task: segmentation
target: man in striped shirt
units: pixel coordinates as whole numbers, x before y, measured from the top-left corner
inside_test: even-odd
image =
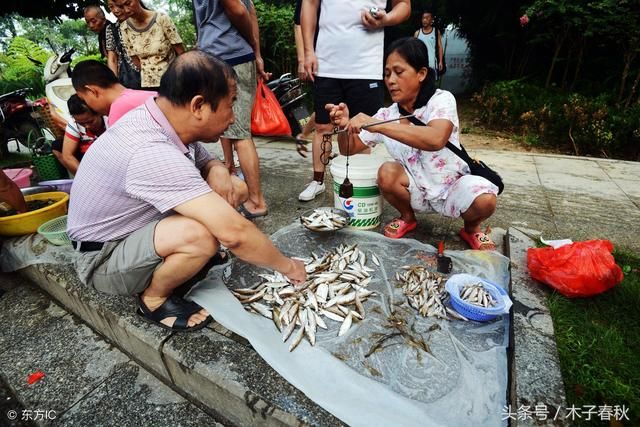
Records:
[[[74,181],[69,210],[68,233],[80,255],[76,264],[80,280],[100,291],[114,294],[139,295],[139,315],[170,330],[192,330],[203,326],[211,319],[204,309],[175,295],[173,291],[200,271],[217,252],[221,243],[244,261],[279,271],[296,283],[303,282],[306,276],[303,264],[280,253],[263,233],[234,209],[246,196],[246,187],[237,177],[231,177],[224,163],[213,159],[197,141],[214,142],[234,120],[232,108],[236,93],[235,77],[230,66],[203,52],[192,51],[178,57],[163,76],[157,98],[150,97],[144,105],[131,111],[105,132],[85,156]]]

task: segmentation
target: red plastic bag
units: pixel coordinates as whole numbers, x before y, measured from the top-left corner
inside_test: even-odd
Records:
[[[613,287],[623,280],[623,272],[612,257],[613,245],[609,240],[590,240],[592,241],[578,242],[563,246],[557,249],[550,247],[528,249],[527,253],[529,273],[533,278],[552,287],[562,294],[570,298],[579,297],[587,297],[599,294]]]
[[[257,86],[256,93],[251,116],[251,130],[253,135],[274,136],[279,136],[284,135],[291,136],[291,129],[286,117],[275,96],[271,90],[266,85],[263,80],[260,80]]]

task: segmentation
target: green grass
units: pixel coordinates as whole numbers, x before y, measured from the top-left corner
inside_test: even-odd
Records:
[[[586,405],[624,405],[629,408],[628,415],[631,421],[624,424],[629,425],[640,425],[640,258],[634,255],[617,252],[614,257],[625,273],[625,279],[610,291],[592,298],[578,299],[569,299],[557,293],[553,293],[549,298],[549,305],[554,325],[562,372],[569,406],[573,404],[579,407]],[[580,419],[574,423],[580,425]]]

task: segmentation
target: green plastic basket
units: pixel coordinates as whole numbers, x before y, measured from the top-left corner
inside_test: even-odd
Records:
[[[70,245],[71,241],[66,233],[67,223],[67,215],[66,215],[53,219],[41,225],[37,230],[38,233],[46,238],[51,244],[59,246],[66,245]]]
[[[67,171],[57,160],[53,154],[47,154],[49,155],[35,156],[32,157],[32,161],[38,173],[40,181],[55,180],[67,178]]]

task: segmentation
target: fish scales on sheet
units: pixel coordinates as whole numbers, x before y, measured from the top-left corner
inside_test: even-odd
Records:
[[[257,275],[262,280],[249,288],[232,289],[232,293],[244,305],[245,309],[270,319],[282,334],[283,343],[291,339],[289,350],[293,351],[305,337],[312,346],[316,341],[316,333],[319,328],[335,331],[338,336],[346,335],[353,324],[364,319],[366,314],[364,302],[376,293],[366,288],[372,280],[371,273],[376,270],[365,265],[369,260],[376,266],[380,265],[379,259],[372,253],[368,254],[358,248],[357,244],[351,245],[343,244],[320,256],[314,253],[308,258],[295,258],[304,262],[307,275],[306,283],[296,286],[289,282],[287,278],[279,272]]]

